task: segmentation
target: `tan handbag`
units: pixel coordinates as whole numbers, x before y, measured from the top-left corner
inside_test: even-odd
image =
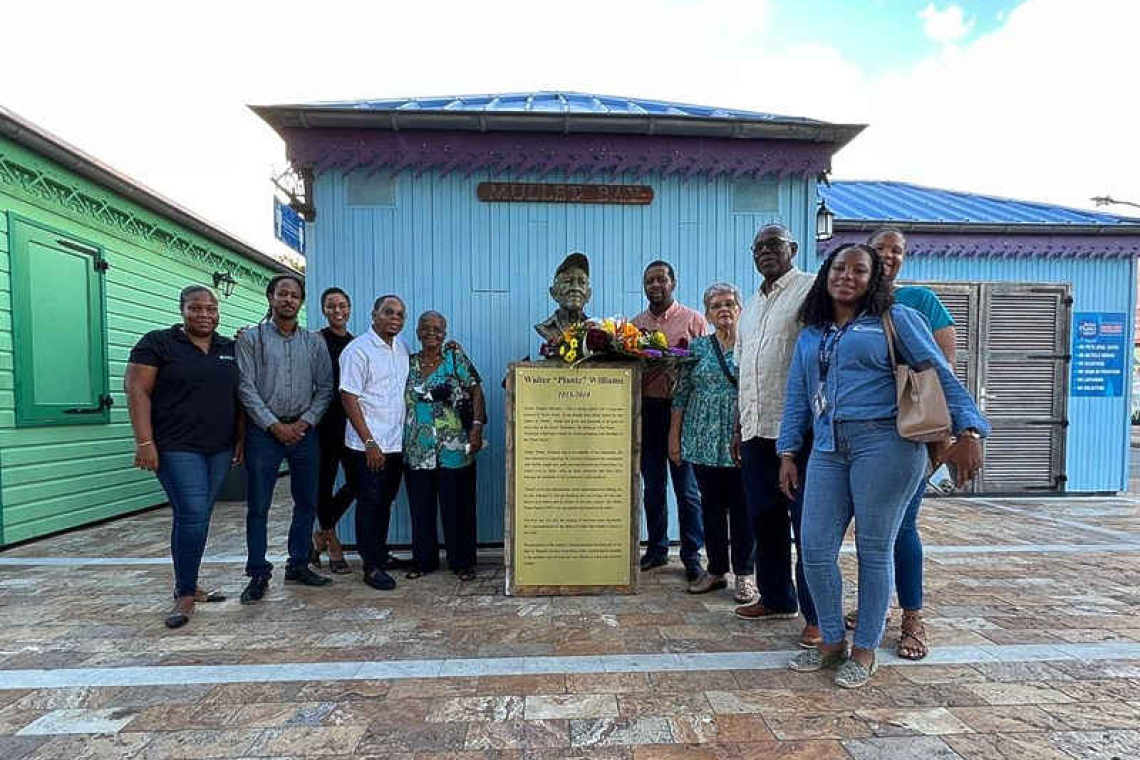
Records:
[[[891,363],[895,376],[898,413],[897,418],[897,431],[903,439],[931,444],[945,442],[952,436],[952,423],[945,397],[936,368],[932,365],[918,369],[898,362],[895,350],[896,332],[889,313],[884,313],[882,318]],[[935,447],[931,446],[932,459],[935,459]]]

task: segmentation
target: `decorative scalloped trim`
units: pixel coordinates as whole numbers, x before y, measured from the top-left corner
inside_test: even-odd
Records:
[[[290,160],[296,166],[312,166],[319,172],[334,169],[389,169],[393,175],[409,169],[419,172],[435,168],[445,174],[458,170],[468,174],[480,170],[546,174],[553,172],[582,173],[598,176],[646,175],[650,173],[715,176],[814,175],[829,169],[834,146],[827,143],[716,138],[604,135],[565,135],[534,133],[477,133],[446,131],[400,131],[341,129],[282,129]]]
[[[83,180],[77,180],[59,172],[21,160],[4,142],[0,140],[0,183],[14,194],[29,201],[54,206],[56,210],[80,223],[97,227],[112,235],[132,239],[142,246],[215,271],[231,271],[245,282],[265,285],[270,277],[247,264],[239,263],[198,243],[182,232],[149,220],[150,212],[135,212],[114,193],[95,191]]]
[[[922,256],[1024,258],[1033,256],[1078,259],[1140,257],[1140,237],[1077,235],[969,234],[914,233],[907,233],[907,256]],[[834,237],[818,246],[819,255],[825,256],[840,244],[866,242],[870,232],[836,232]]]

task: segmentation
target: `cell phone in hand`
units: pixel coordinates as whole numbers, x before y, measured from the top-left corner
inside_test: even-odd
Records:
[[[942,464],[929,476],[927,481],[929,490],[941,495],[950,495],[957,491],[957,472],[956,467],[947,462]]]

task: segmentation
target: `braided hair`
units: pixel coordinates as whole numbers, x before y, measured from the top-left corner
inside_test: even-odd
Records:
[[[833,263],[839,254],[855,248],[865,253],[869,259],[871,270],[868,288],[863,297],[860,310],[867,315],[880,316],[887,312],[893,302],[893,297],[888,283],[884,281],[883,267],[876,252],[869,245],[849,243],[836,247],[825,259],[819,269],[814,282],[798,312],[798,319],[801,324],[808,326],[825,327],[834,322],[834,306],[832,298],[828,291],[828,276]]]

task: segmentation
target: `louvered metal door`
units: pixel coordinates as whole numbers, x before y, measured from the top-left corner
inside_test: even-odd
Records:
[[[994,430],[985,444],[985,465],[979,478],[966,489],[975,493],[1020,493],[1064,490],[1069,331],[1071,303],[1067,284],[983,283],[919,283],[934,290],[955,319],[957,330],[956,373],[990,421]]]
[[[983,283],[980,293],[981,312],[979,366],[980,383],[977,397],[994,430],[986,443],[986,461],[976,490],[986,492],[1063,491],[1067,403],[1069,329],[1071,304],[1068,285]]]

